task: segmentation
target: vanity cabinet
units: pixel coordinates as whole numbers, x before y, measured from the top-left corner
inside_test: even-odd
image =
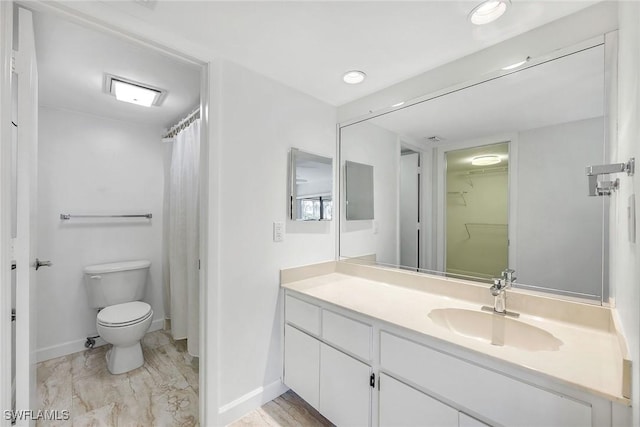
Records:
[[[378,320],[332,306],[308,297],[303,300],[287,294],[285,304],[284,383],[337,426],[435,426],[442,427],[531,426],[560,427],[611,426],[611,404],[594,396],[573,392],[566,388],[549,388],[548,383],[526,375],[518,376],[511,369],[488,365],[445,351],[425,337],[409,333]]]
[[[371,382],[372,367],[363,361],[369,361],[371,357],[371,326],[319,307],[288,295],[285,302],[284,383],[337,426],[371,426]]]

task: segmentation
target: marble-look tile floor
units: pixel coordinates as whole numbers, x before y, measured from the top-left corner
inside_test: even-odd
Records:
[[[334,425],[292,391],[288,391],[277,398],[267,403],[260,408],[251,412],[239,420],[229,425],[229,427],[296,427],[300,426],[311,427],[328,427]]]
[[[185,340],[174,341],[167,331],[156,331],[145,335],[142,343],[145,362],[142,367],[124,374],[114,375],[109,373],[106,366],[105,356],[110,344],[39,363],[37,367],[37,389],[40,409],[59,410],[69,410],[70,416],[69,421],[38,421],[37,426],[110,426],[198,426],[198,362],[187,353]]]

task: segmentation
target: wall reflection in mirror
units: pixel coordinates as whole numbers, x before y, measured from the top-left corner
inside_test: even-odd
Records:
[[[289,211],[290,219],[300,221],[318,221],[331,220],[333,215],[333,159],[309,153],[293,148],[290,151],[289,174]]]
[[[344,166],[346,161],[373,165],[373,203],[375,220],[347,221],[343,212],[340,224],[340,256],[485,281],[498,276],[506,268],[515,269],[518,279],[516,286],[597,301],[607,300],[608,201],[606,197],[587,197],[585,166],[607,162],[605,90],[606,72],[604,42],[593,42],[588,48],[536,63],[526,68],[359,122],[340,127],[341,188],[344,189]]]

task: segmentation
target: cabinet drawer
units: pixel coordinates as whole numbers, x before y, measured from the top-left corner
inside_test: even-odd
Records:
[[[469,410],[487,417],[499,424],[511,426],[543,426],[547,427],[592,426],[591,406],[557,394],[543,390],[432,349],[388,333],[381,332],[381,369],[411,381],[434,395],[453,402]]]
[[[371,360],[371,327],[363,323],[326,310],[322,310],[322,336],[324,340],[353,354],[366,360]]]
[[[315,335],[320,335],[320,308],[314,305],[288,295],[285,297],[285,317],[287,322],[295,325],[298,327]]]
[[[441,427],[458,427],[458,411],[405,384],[382,373],[380,377],[379,412],[379,427],[391,427],[396,426],[411,427],[436,426]]]

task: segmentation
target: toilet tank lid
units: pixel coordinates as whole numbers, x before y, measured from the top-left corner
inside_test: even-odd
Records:
[[[127,261],[92,265],[84,267],[84,272],[87,274],[99,274],[122,271],[141,269],[150,267],[151,263],[149,260],[136,260],[132,261]]]

